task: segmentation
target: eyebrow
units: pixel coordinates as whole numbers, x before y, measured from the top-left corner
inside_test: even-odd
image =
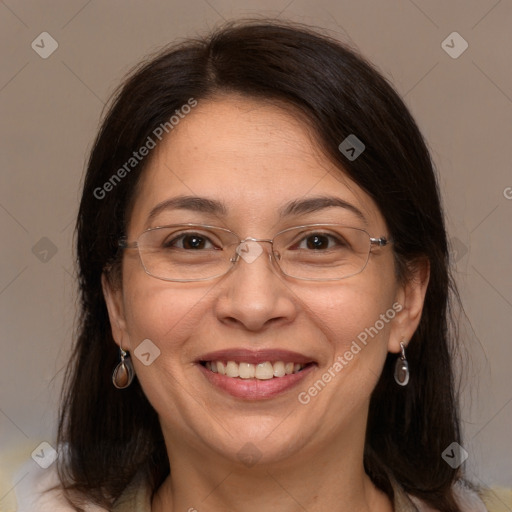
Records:
[[[196,196],[179,196],[163,201],[152,208],[148,216],[147,222],[149,223],[162,212],[167,210],[180,209],[222,216],[227,216],[227,209],[223,203],[219,201]]]
[[[152,208],[148,216],[147,222],[149,223],[162,212],[169,210],[180,209],[209,214],[221,217],[225,217],[228,212],[226,205],[220,201],[197,196],[185,196],[181,195],[164,201]],[[361,211],[353,205],[335,196],[316,196],[303,199],[294,200],[287,203],[278,210],[278,214],[281,219],[292,216],[302,215],[333,207],[341,207],[355,214],[367,226],[367,220]]]
[[[309,198],[291,201],[278,210],[280,218],[287,217],[293,215],[298,215],[310,213],[320,210],[333,207],[338,207],[346,209],[353,213],[362,220],[365,225],[367,224],[367,220],[361,211],[356,207],[350,203],[335,196],[316,196]]]

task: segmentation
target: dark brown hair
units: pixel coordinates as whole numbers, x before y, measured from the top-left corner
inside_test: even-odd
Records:
[[[344,45],[310,28],[295,24],[261,21],[229,23],[203,39],[189,40],[169,48],[137,67],[114,97],[95,142],[88,165],[76,228],[81,310],[79,329],[68,371],[59,424],[59,445],[65,445],[68,455],[59,468],[62,480],[72,489],[107,508],[118,497],[138,470],[146,471],[155,490],[171,471],[157,415],[136,380],[123,392],[112,387],[111,374],[118,361],[118,347],[113,341],[100,279],[106,265],[118,258],[117,240],[125,234],[128,207],[147,160],[125,176],[102,198],[95,194],[163,122],[191,98],[201,101],[216,95],[234,93],[283,103],[305,115],[325,154],[374,199],[389,228],[401,279],[407,279],[407,269],[421,256],[430,261],[430,277],[421,322],[408,346],[407,355],[413,377],[406,388],[395,385],[392,368],[396,355],[390,353],[370,403],[364,462],[366,471],[377,486],[392,496],[390,477],[440,512],[458,511],[451,488],[461,471],[450,467],[440,455],[452,441],[460,441],[459,424],[452,369],[453,336],[449,327],[450,290],[456,292],[450,277],[446,234],[435,174],[427,147],[410,113],[389,83],[366,61]],[[353,133],[367,146],[364,152],[352,162],[338,150],[339,143]]]

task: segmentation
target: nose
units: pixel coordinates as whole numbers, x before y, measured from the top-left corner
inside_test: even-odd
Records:
[[[293,320],[297,313],[297,302],[294,294],[284,279],[278,267],[272,260],[272,246],[268,240],[254,239],[249,238],[242,241],[237,248],[235,256],[236,261],[235,266],[224,278],[215,305],[215,314],[222,323],[234,325],[252,331],[258,331],[264,329],[271,324],[275,325],[279,323],[285,324]]]

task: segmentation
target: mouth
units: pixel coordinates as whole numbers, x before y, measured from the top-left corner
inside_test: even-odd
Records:
[[[256,364],[245,362],[238,362],[230,360],[218,360],[216,361],[200,361],[200,364],[212,372],[230,378],[266,380],[277,378],[282,378],[287,375],[296,374],[302,371],[308,366],[314,364],[313,362],[305,364],[293,362],[275,361],[276,362],[267,361]]]
[[[197,361],[197,366],[210,383],[219,389],[233,396],[247,400],[257,400],[275,397],[294,387],[308,375],[317,365],[316,361],[301,354],[288,351],[272,350],[255,352],[246,350],[230,350],[206,354]]]

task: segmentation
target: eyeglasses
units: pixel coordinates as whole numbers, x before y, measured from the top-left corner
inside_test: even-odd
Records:
[[[141,233],[137,240],[129,243],[125,238],[119,239],[119,247],[123,249],[138,249],[140,260],[145,272],[151,276],[166,281],[185,282],[210,280],[227,274],[241,258],[250,264],[264,252],[261,242],[270,243],[269,259],[274,261],[284,275],[297,279],[317,281],[339,280],[353,276],[363,271],[367,264],[372,246],[387,246],[390,242],[386,237],[372,238],[366,230],[335,224],[313,224],[297,226],[280,231],[271,239],[240,238],[236,233],[222,227],[197,224],[175,224],[166,226],[151,228]]]

